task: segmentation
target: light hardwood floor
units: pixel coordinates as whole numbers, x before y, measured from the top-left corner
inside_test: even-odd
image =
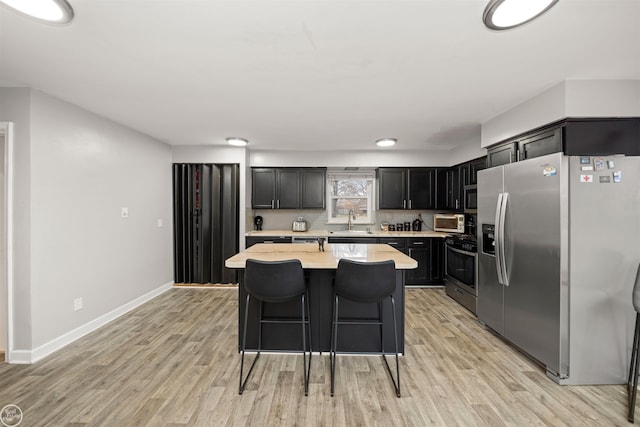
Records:
[[[380,357],[338,356],[336,397],[330,398],[328,355],[314,355],[309,396],[304,398],[301,355],[262,355],[243,395],[238,395],[239,356],[237,352],[237,289],[179,289],[175,288],[32,366],[0,364],[0,407],[10,403],[17,404],[24,413],[23,426],[215,426],[219,425],[294,426],[430,426],[603,426],[626,425],[626,386],[558,386],[546,377],[542,369],[482,328],[474,317],[447,297],[442,289],[408,289],[406,295],[406,356],[401,359],[402,379],[402,398],[396,398]]]

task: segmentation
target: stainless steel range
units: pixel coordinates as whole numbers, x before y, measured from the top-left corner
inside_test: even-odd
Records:
[[[475,235],[470,235],[469,234],[452,236],[445,239],[445,269],[444,276],[446,293],[474,314],[476,313],[477,297],[478,264],[477,255],[477,240]]]

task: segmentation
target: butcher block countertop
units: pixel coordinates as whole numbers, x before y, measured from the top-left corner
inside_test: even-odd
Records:
[[[384,244],[334,244],[324,243],[324,252],[320,251],[317,243],[292,244],[286,243],[272,243],[270,244],[256,244],[227,259],[224,264],[228,268],[241,269],[245,268],[246,260],[250,258],[265,261],[276,261],[294,259],[299,259],[304,269],[336,269],[339,260],[343,258],[357,261],[372,262],[387,260],[394,260],[397,269],[417,269],[417,261],[388,245]]]
[[[262,237],[285,236],[299,237],[303,238],[310,237],[367,237],[377,238],[386,237],[397,238],[401,237],[410,238],[444,238],[450,236],[450,233],[436,232],[431,230],[423,231],[387,231],[375,230],[370,232],[357,230],[348,231],[346,230],[337,231],[317,230],[311,230],[303,232],[298,232],[290,230],[262,230],[260,231],[250,231],[245,234],[249,237]]]

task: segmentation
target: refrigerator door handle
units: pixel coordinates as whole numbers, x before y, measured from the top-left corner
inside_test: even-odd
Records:
[[[495,260],[497,276],[498,283],[501,285],[504,285],[504,280],[502,274],[501,258],[500,235],[501,231],[500,222],[500,217],[501,209],[503,201],[503,193],[499,193],[498,196],[496,207],[494,239],[495,249]]]
[[[500,262],[502,270],[501,273],[503,279],[503,283],[505,286],[509,286],[509,281],[507,272],[505,252],[505,219],[509,193],[504,192],[502,199],[502,205],[500,211],[500,230],[499,235],[500,257],[501,258]]]

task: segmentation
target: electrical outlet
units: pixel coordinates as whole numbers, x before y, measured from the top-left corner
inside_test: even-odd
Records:
[[[122,209],[121,207],[121,217],[124,218],[128,218],[129,214],[128,209],[127,207],[123,207]]]
[[[159,228],[163,227],[163,221],[160,217],[158,220],[157,218],[157,227]]]
[[[74,311],[78,311],[82,309],[83,309],[83,298],[78,298],[74,300]]]

